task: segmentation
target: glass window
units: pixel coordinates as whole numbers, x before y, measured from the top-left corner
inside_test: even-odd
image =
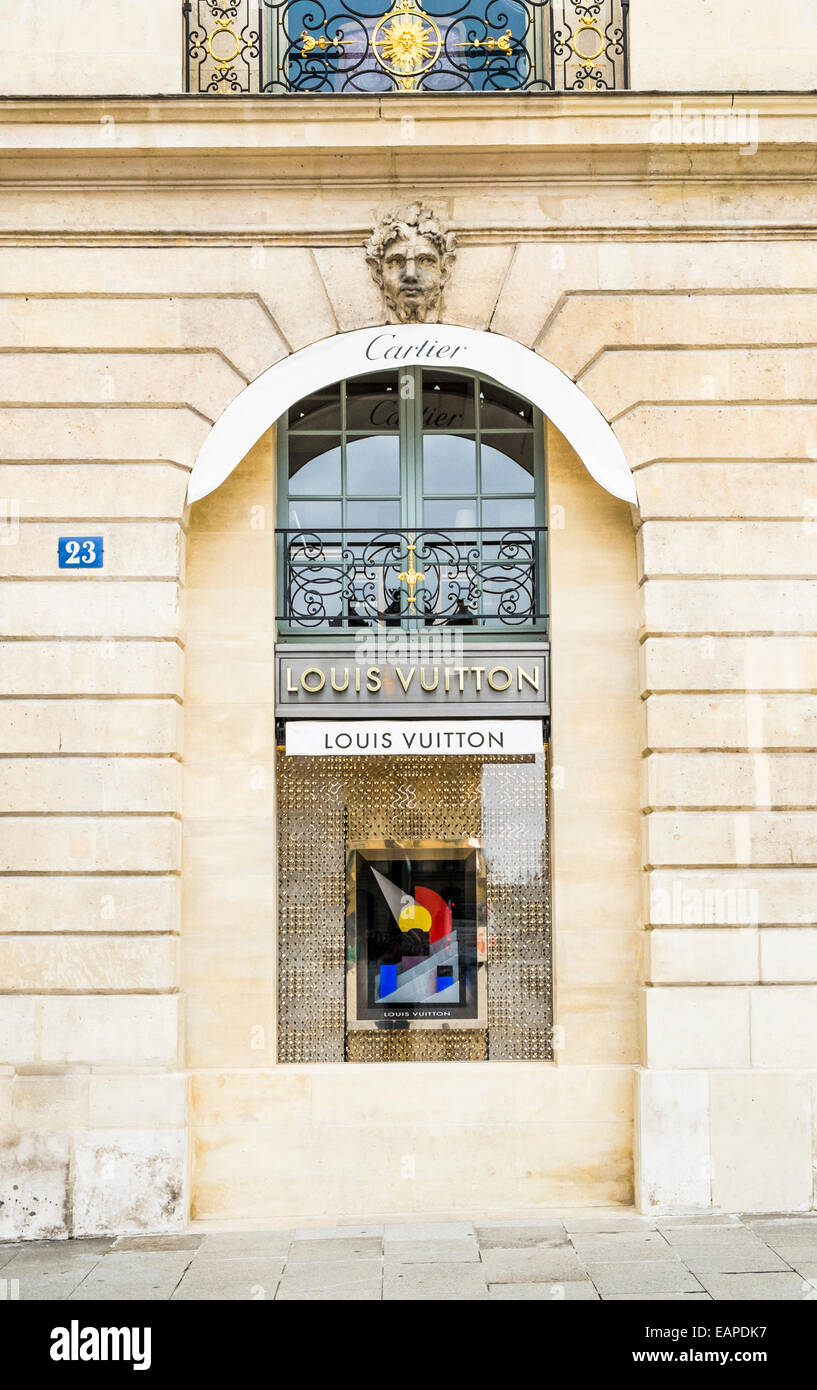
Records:
[[[340,500],[293,499],[289,503],[289,528],[336,529],[342,525],[342,509]]]
[[[426,495],[471,492],[476,492],[476,445],[473,437],[443,434],[425,434],[423,441],[423,482]]]
[[[398,496],[400,492],[400,455],[399,438],[395,436],[375,436],[351,439],[347,444],[347,490],[350,495],[387,496]]]
[[[477,523],[477,509],[475,499],[463,498],[452,498],[442,500],[426,499],[424,507],[423,523],[425,527],[443,528],[452,528],[475,527]]]
[[[400,426],[400,398],[397,373],[393,372],[369,377],[352,379],[346,383],[346,428],[350,431],[398,431]]]
[[[314,430],[339,431],[341,427],[340,384],[320,390],[299,402],[289,413],[289,431]]]
[[[340,443],[330,448],[331,437],[303,435],[296,434],[290,438],[289,453],[289,491],[291,496],[339,496],[341,492],[341,454]]]
[[[533,433],[503,435],[490,435],[483,439],[481,445],[481,477],[483,493],[532,493],[534,489],[533,464]]]
[[[347,504],[347,525],[357,528],[362,527],[370,528],[374,531],[379,531],[385,528],[394,528],[400,526],[400,501],[385,501],[380,499],[364,500],[350,500]]]
[[[423,426],[427,431],[444,430],[473,430],[475,423],[474,404],[475,382],[473,378],[448,373],[423,371],[423,395],[422,402]]]
[[[534,502],[532,498],[492,498],[485,514],[490,518],[490,525],[494,527],[523,526],[533,526],[535,522]]]
[[[482,430],[496,429],[531,428],[533,417],[533,409],[530,403],[503,388],[482,379],[480,383],[480,425]]]

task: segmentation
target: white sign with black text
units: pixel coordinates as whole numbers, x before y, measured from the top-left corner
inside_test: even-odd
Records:
[[[291,756],[417,755],[530,755],[541,751],[543,744],[542,720],[357,720],[345,721],[319,721],[299,720],[286,722],[286,755]]]

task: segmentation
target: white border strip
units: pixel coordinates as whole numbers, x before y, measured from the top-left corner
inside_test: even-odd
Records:
[[[543,726],[541,720],[440,720],[421,719],[417,720],[366,720],[286,721],[286,756],[337,756],[378,755],[399,756],[492,755],[496,756],[527,755],[541,753],[543,745]]]

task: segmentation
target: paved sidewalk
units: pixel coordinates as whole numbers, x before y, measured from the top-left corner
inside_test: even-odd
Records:
[[[410,1222],[334,1227],[39,1242],[0,1245],[0,1297],[25,1300],[482,1300],[817,1300],[817,1216],[795,1215],[644,1218],[625,1212],[569,1214],[545,1219]]]

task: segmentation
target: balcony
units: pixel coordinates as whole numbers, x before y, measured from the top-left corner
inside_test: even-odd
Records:
[[[462,0],[356,0],[356,4],[316,0],[184,0],[186,91],[219,94],[467,92],[480,93],[614,90],[628,87],[628,0]]]
[[[408,629],[453,627],[474,629],[483,633],[541,631],[545,628],[544,585],[545,527],[465,528],[449,530],[386,531],[376,534],[351,528],[335,531],[279,530],[279,625],[288,633],[339,633],[369,627]]]

